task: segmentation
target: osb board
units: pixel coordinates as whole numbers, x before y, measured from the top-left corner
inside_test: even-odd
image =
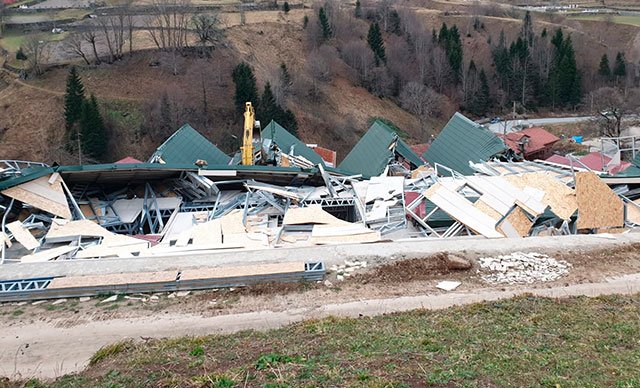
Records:
[[[627,203],[629,204],[624,205],[626,206],[626,213],[627,221],[636,224],[640,225],[640,208],[636,203],[636,205]]]
[[[61,225],[55,222],[53,222],[45,238],[48,240],[54,240],[61,241],[75,238],[79,236],[106,237],[110,237],[114,234],[93,222],[88,220],[78,220],[76,221],[71,221],[65,224]]]
[[[304,262],[297,262],[259,264],[248,266],[210,268],[206,268],[183,270],[180,279],[185,280],[220,278],[252,276],[289,273],[304,272]]]
[[[339,219],[322,209],[321,205],[312,205],[307,207],[290,207],[287,211],[284,217],[283,224],[286,225],[322,224],[329,225],[341,225],[346,222]]]
[[[420,178],[423,176],[428,176],[435,172],[433,168],[424,165],[416,168],[415,170],[411,171],[411,178],[414,179]]]
[[[575,177],[576,183],[576,194],[578,206],[578,210],[577,229],[586,229],[610,227],[622,227],[624,224],[624,203],[597,175],[591,172],[578,172]]]
[[[28,250],[32,250],[36,248],[40,245],[33,235],[26,229],[25,229],[20,221],[16,221],[6,225],[6,227],[12,234],[14,238]]]
[[[529,173],[518,175],[510,175],[502,177],[513,185],[523,190],[528,187],[540,190],[545,193],[542,199],[542,203],[549,206],[552,212],[562,219],[567,220],[574,214],[578,207],[575,191],[557,180],[550,175],[544,172],[538,172],[534,173]]]
[[[524,210],[517,205],[505,219],[516,231],[520,237],[524,237],[528,236],[533,223],[527,216]],[[503,230],[502,229],[503,222],[498,227],[499,230]]]
[[[481,198],[474,203],[474,207],[475,207],[490,217],[495,220],[496,224],[502,217],[502,215],[496,210],[483,201],[481,196]]]
[[[61,183],[61,179],[57,179],[53,184],[49,184],[50,175],[37,179],[2,191],[2,194],[8,197],[13,198],[27,204],[62,218],[67,219],[71,219],[71,213]]]
[[[115,285],[166,282],[175,281],[177,276],[177,271],[165,271],[163,272],[133,273],[113,274],[108,274],[92,276],[82,276],[70,277],[54,278],[46,289],[53,289],[96,286]]]

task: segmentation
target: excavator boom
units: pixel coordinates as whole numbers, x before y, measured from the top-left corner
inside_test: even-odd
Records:
[[[251,102],[246,102],[245,107],[244,118],[244,122],[243,143],[241,147],[242,165],[253,165],[254,163],[253,159],[254,155],[253,148],[253,131],[255,123],[255,116],[254,109]]]

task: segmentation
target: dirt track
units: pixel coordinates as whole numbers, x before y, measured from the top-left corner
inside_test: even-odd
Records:
[[[86,302],[69,301],[55,305],[50,302],[37,305],[5,305],[0,307],[0,342],[5,351],[0,354],[0,375],[27,378],[31,377],[50,378],[82,369],[94,352],[104,345],[127,338],[163,337],[231,332],[248,329],[268,329],[303,320],[332,316],[346,316],[373,315],[419,308],[444,308],[455,305],[507,298],[527,293],[543,296],[558,297],[579,295],[632,294],[640,292],[640,250],[638,244],[603,250],[557,253],[556,257],[569,261],[573,265],[570,274],[556,282],[523,286],[490,286],[481,281],[475,268],[468,271],[450,271],[435,262],[428,267],[416,260],[397,261],[358,273],[344,282],[337,282],[334,274],[328,279],[335,284],[289,285],[263,286],[232,291],[213,291],[194,293],[186,297],[169,298],[165,295],[153,300],[126,299],[116,304],[99,304],[96,299]],[[444,280],[458,280],[463,283],[457,291],[448,293],[435,289],[435,283]],[[430,256],[425,261],[438,261],[437,256]]]

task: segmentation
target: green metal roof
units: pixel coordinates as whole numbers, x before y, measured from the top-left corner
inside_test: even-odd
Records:
[[[261,131],[261,139],[269,139],[280,148],[281,151],[285,153],[303,157],[311,162],[315,165],[320,164],[324,166],[324,162],[319,154],[318,154],[297,138],[273,120]]]
[[[202,135],[188,124],[185,124],[167,139],[163,144],[159,146],[151,157],[149,161],[171,164],[184,164],[189,165],[193,164],[198,160],[206,160],[209,165],[221,165],[228,164],[231,158],[225,154]]]
[[[484,127],[472,121],[460,113],[455,113],[432,144],[423,155],[423,158],[433,165],[437,163],[452,169],[464,175],[471,175],[476,172],[468,165],[470,161],[474,162],[487,161],[492,157],[502,153],[508,149],[502,140],[493,133]]]
[[[397,135],[392,129],[381,121],[376,120],[365,134],[340,164],[339,169],[353,172],[360,173],[365,177],[377,176],[381,174],[394,157],[394,153],[391,146],[397,138],[395,152],[402,156],[414,166],[419,166],[424,164],[421,158],[413,152],[407,144],[401,139]]]
[[[0,190],[4,190],[11,187],[34,180],[52,173],[55,172],[55,169],[51,167],[30,167],[30,168],[22,170],[22,175],[10,178],[0,181]]]

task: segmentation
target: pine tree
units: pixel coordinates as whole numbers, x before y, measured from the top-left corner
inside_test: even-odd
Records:
[[[448,41],[445,47],[450,66],[454,84],[458,84],[462,70],[463,58],[463,49],[460,34],[458,29],[455,24],[448,32]]]
[[[479,86],[475,92],[470,107],[471,112],[478,116],[485,116],[489,108],[490,104],[490,91],[486,74],[483,68],[482,70],[481,68],[478,79],[479,81]]]
[[[82,150],[83,154],[87,155],[94,159],[99,159],[106,153],[108,141],[106,130],[95,96],[92,94],[90,98],[84,101],[80,119],[80,127]]]
[[[285,14],[288,14],[290,10],[290,6],[288,2],[286,0],[283,4],[283,10]]]
[[[581,77],[576,65],[575,54],[572,43],[571,38],[567,37],[562,46],[562,57],[557,67],[560,103],[565,106],[575,106],[580,102],[581,96]]]
[[[246,102],[251,102],[254,106],[258,104],[258,94],[255,77],[250,66],[244,62],[241,62],[233,71],[232,76],[235,87],[235,98],[234,98],[236,110],[240,114],[244,111]]]
[[[527,46],[532,47],[534,42],[534,38],[533,25],[532,19],[530,11],[526,11],[521,32],[521,36],[524,41],[527,45]]]
[[[355,7],[355,12],[354,14],[356,18],[360,18],[362,17],[362,13],[361,4],[360,0],[356,0]]]
[[[173,108],[169,97],[165,91],[162,96],[160,103],[160,112],[159,132],[164,136],[165,136],[171,133],[175,130],[173,120]]]
[[[401,35],[402,31],[401,30],[401,19],[399,14],[397,10],[396,11],[395,9],[390,12],[389,17],[388,30],[389,32],[397,35]]]
[[[64,108],[64,113],[66,125],[66,130],[70,131],[75,123],[80,119],[84,98],[84,87],[75,67],[76,66],[71,66],[67,80],[66,91],[64,99],[65,103]]]
[[[449,31],[447,26],[446,23],[443,23],[439,32],[438,36],[438,43],[442,46],[446,48],[448,44],[449,40]]]
[[[614,68],[613,73],[614,76],[618,77],[622,77],[626,76],[627,72],[626,71],[626,64],[625,57],[624,53],[620,52],[618,52],[616,56]]]
[[[322,37],[325,41],[326,40],[330,39],[333,33],[326,13],[324,7],[321,7],[319,11],[318,19],[322,32]]]
[[[298,125],[294,114],[290,110],[286,110],[277,104],[269,82],[268,81],[265,85],[256,114],[257,118],[266,125],[272,121],[272,120],[276,122],[295,136],[297,136],[297,131]]]
[[[303,29],[306,29],[309,21],[309,19],[307,15],[304,15],[303,20]]]
[[[607,54],[604,54],[601,58],[600,64],[599,65],[598,74],[604,78],[605,80],[609,80],[612,74]]]
[[[374,21],[370,26],[367,38],[367,41],[370,47],[374,54],[376,65],[378,65],[382,62],[386,62],[386,56],[384,43],[380,28],[378,23]]]

